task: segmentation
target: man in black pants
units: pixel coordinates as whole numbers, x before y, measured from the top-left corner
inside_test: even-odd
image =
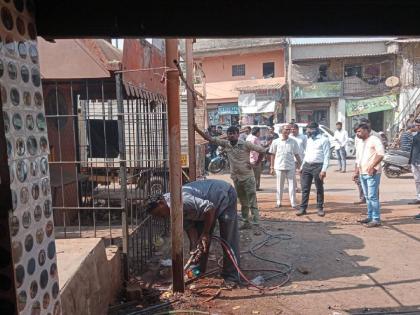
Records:
[[[304,157],[301,169],[301,178],[302,200],[299,211],[295,214],[299,216],[306,214],[306,210],[308,205],[312,181],[314,180],[317,192],[317,207],[319,216],[325,216],[324,207],[324,192],[323,181],[326,176],[326,171],[329,165],[330,149],[329,139],[321,135],[317,123],[313,122],[307,125],[307,130],[308,138]]]

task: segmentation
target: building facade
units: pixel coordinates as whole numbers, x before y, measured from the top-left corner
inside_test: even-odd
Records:
[[[283,117],[282,94],[282,88],[285,82],[284,51],[284,40],[280,38],[267,38],[265,39],[206,39],[198,40],[194,45],[194,61],[204,74],[205,78],[197,81],[196,88],[206,95],[207,125],[227,126],[234,125],[259,125],[272,124]]]
[[[333,128],[338,120],[342,122],[347,130],[352,134],[352,127],[362,116],[371,119],[373,129],[379,131],[387,131],[392,123],[395,111],[398,107],[399,88],[393,87],[386,83],[389,78],[397,75],[397,56],[386,47],[391,38],[290,38],[291,51],[292,111],[292,116],[297,122],[306,123],[310,121],[316,121],[329,127]]]

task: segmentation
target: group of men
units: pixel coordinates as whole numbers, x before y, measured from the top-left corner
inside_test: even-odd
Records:
[[[223,147],[229,159],[231,176],[235,187],[221,180],[202,180],[189,183],[183,186],[184,227],[190,240],[190,250],[199,249],[195,261],[199,263],[203,272],[206,268],[207,258],[211,237],[216,221],[219,221],[220,235],[230,246],[239,265],[239,229],[247,229],[259,225],[259,214],[256,194],[257,186],[256,179],[261,173],[258,165],[265,155],[270,155],[270,173],[277,176],[276,208],[282,207],[282,198],[285,180],[288,181],[289,195],[291,206],[296,209],[296,216],[306,215],[312,182],[315,183],[317,194],[316,203],[318,216],[324,216],[324,182],[331,152],[329,139],[321,134],[318,124],[313,122],[307,125],[306,135],[299,133],[299,126],[294,123],[284,125],[278,138],[270,140],[270,147],[263,147],[259,142],[259,127],[251,129],[246,138],[241,138],[239,129],[235,126],[228,127],[226,136],[214,136],[201,130],[195,126],[196,131],[212,145]],[[376,227],[381,225],[379,194],[379,189],[381,170],[381,162],[384,156],[384,147],[378,135],[371,129],[370,122],[366,119],[361,121],[353,128],[356,135],[356,158],[353,179],[360,186],[367,204],[367,217],[359,221],[369,227]],[[416,203],[420,203],[420,120],[416,121],[417,134],[413,136],[410,161],[416,178],[417,198]],[[349,136],[342,128],[342,122],[337,122],[335,136],[335,148],[339,162],[338,172],[346,172],[346,154],[345,148]],[[152,215],[166,217],[170,215],[170,193],[149,199],[147,209]],[[239,273],[225,252],[222,274],[226,284],[232,287],[239,281]],[[299,206],[296,200],[296,172],[300,178],[302,198]],[[237,217],[237,197],[240,202],[243,225],[239,228]]]

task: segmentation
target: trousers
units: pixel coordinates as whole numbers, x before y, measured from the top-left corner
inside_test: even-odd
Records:
[[[322,170],[322,163],[304,163],[302,170],[301,182],[302,188],[302,200],[300,208],[306,210],[308,206],[309,198],[312,182],[314,180],[316,188],[317,194],[317,209],[323,209],[324,205],[324,190],[323,181],[319,177]]]
[[[414,165],[413,163],[411,166],[413,175],[414,177],[416,189],[416,196],[417,200],[420,200],[420,164]]]
[[[262,170],[262,162],[259,162],[252,166],[253,168],[254,175],[256,184],[256,189],[260,189],[260,182]]]
[[[340,148],[336,150],[337,157],[338,159],[339,169],[345,171],[346,169],[346,152],[345,147],[340,147]]]
[[[277,205],[281,205],[282,203],[282,198],[284,190],[284,185],[286,179],[288,182],[289,197],[292,208],[296,206],[296,192],[295,188],[296,186],[296,182],[295,169],[290,169],[292,170],[276,170],[277,182],[277,189],[276,193]]]
[[[371,175],[363,174],[360,176],[360,180],[364,193],[366,199],[368,214],[367,212],[368,219],[380,222],[380,209],[379,194],[380,174]]]
[[[257,202],[255,177],[249,177],[243,180],[239,180],[235,179],[233,182],[241,205],[241,211],[242,217],[244,221],[249,222],[249,214],[251,211],[252,218],[251,218],[254,223],[258,223],[259,219],[259,212]]]

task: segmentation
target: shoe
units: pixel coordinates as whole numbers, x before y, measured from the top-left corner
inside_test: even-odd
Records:
[[[363,224],[367,224],[371,222],[372,220],[368,218],[363,219],[357,220],[358,223]]]
[[[291,207],[292,209],[299,210],[299,206],[295,205],[294,206],[292,205]]]
[[[281,204],[276,204],[275,208],[281,208]]]
[[[362,199],[364,200],[361,200],[353,202],[353,204],[357,205],[360,204],[366,204],[366,200]]]
[[[418,214],[414,216],[414,219],[419,220],[420,220],[420,214]]]
[[[256,190],[256,191],[260,191],[264,190],[259,188],[257,189]]]
[[[304,209],[299,209],[296,213],[297,216],[301,216],[306,214],[306,210]]]
[[[420,200],[415,200],[407,203],[410,205],[413,205],[420,204]]]
[[[228,280],[224,280],[221,287],[224,289],[226,289],[230,290],[236,288],[238,285],[239,284],[233,281]]]
[[[341,172],[341,169],[337,169],[339,170],[335,170],[335,172]]]
[[[346,173],[346,170],[342,170],[341,173]]]
[[[324,209],[318,209],[317,214],[319,215],[317,216],[324,217],[325,216],[325,212]]]
[[[252,228],[251,224],[248,222],[244,222],[240,228],[239,229],[239,230],[243,230],[250,229]]]
[[[301,189],[300,188],[296,188],[296,192],[299,193],[301,192]]]
[[[372,221],[368,223],[367,223],[366,227],[369,228],[377,227],[381,226],[381,223],[378,221]]]

